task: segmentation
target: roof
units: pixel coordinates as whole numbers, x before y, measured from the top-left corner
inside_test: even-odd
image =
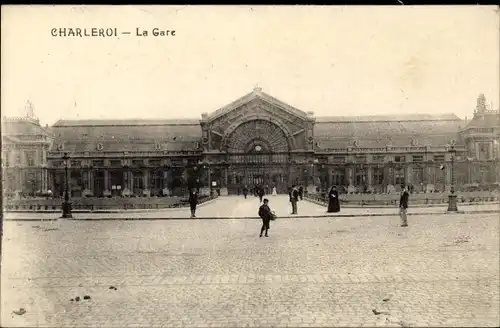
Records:
[[[50,129],[42,127],[38,121],[30,118],[2,118],[2,134],[14,136],[15,135],[41,135],[46,136],[50,135]]]
[[[83,119],[81,120],[60,120],[55,123],[52,127],[68,127],[85,126],[89,127],[112,126],[146,126],[185,125],[194,125],[199,126],[200,123],[199,120],[191,119]]]
[[[464,130],[466,130],[474,128],[489,128],[500,127],[500,111],[488,111],[475,116],[474,117],[467,125]]]
[[[177,151],[181,149],[190,150],[196,149],[196,144],[201,138],[201,128],[198,121],[190,120],[64,120],[60,120],[52,127],[56,139],[52,150],[56,151],[59,145],[63,143],[65,151],[78,152],[95,151],[100,143],[103,147],[102,151],[106,152],[141,151],[153,151],[164,150]]]
[[[320,143],[319,147],[324,149],[335,148],[346,148],[354,145],[354,141],[357,141],[358,147],[365,148],[383,148],[390,144],[395,147],[400,146],[410,146],[414,141],[418,145],[444,145],[449,143],[452,138],[458,143],[462,142],[459,134],[463,121],[453,114],[435,115],[423,114],[423,115],[379,116],[349,117],[336,117],[322,118],[316,121],[314,132],[316,140]]]
[[[275,98],[268,94],[264,92],[262,92],[260,88],[255,88],[253,91],[241,97],[227,105],[213,112],[208,116],[208,120],[212,120],[224,115],[241,106],[250,102],[255,99],[260,99],[274,105],[300,117],[307,117],[307,113],[288,104]]]
[[[412,114],[390,115],[378,115],[356,116],[328,116],[316,117],[316,123],[337,122],[386,122],[409,121],[428,121],[451,120],[460,120],[459,117],[452,113],[446,113],[444,114]]]
[[[464,125],[463,121],[454,114],[403,114],[396,115],[342,116],[316,117],[314,132],[315,138],[320,144],[319,149],[344,148],[355,145],[353,141],[357,140],[357,146],[363,148],[383,148],[390,144],[394,146],[425,145],[447,145],[453,138],[459,145],[463,142],[460,137],[459,132]],[[158,150],[158,144],[164,150],[170,150],[195,149],[196,142],[200,141],[202,135],[200,120],[192,119],[103,119],[97,120],[86,119],[82,120],[61,120],[55,123],[52,128],[57,144],[65,144],[64,148],[69,151],[94,151],[99,143],[103,145],[103,151],[151,151]],[[255,99],[261,99],[301,117],[307,117],[308,113],[295,108],[263,92],[256,87],[253,91],[208,115],[208,121],[217,118]]]

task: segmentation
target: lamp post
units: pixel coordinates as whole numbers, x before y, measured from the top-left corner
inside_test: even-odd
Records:
[[[454,145],[450,145],[450,147],[449,151],[451,155],[451,180],[450,193],[448,197],[449,198],[447,211],[450,212],[456,212],[458,211],[457,206],[457,196],[455,193],[455,174],[454,170],[455,162],[455,157],[456,151],[454,147]]]
[[[208,163],[205,162],[203,166],[203,167],[206,171],[208,176],[208,182],[210,194],[211,197],[213,195],[213,191],[211,177],[211,169]]]
[[[64,153],[63,157],[62,157],[64,162],[65,168],[65,190],[64,201],[62,205],[62,214],[61,218],[72,218],[71,209],[72,211],[71,204],[69,201],[69,188],[68,167],[68,162],[69,158],[68,153]]]

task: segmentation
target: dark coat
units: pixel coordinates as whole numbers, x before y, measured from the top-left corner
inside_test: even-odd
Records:
[[[264,204],[260,206],[258,213],[259,217],[260,217],[264,220],[271,220],[272,218],[272,213],[268,205]]]
[[[337,190],[332,188],[329,193],[328,196],[328,207],[327,212],[330,213],[340,212],[340,205],[339,194]]]
[[[197,191],[193,190],[191,191],[190,192],[189,199],[189,203],[193,205],[197,204],[198,202],[198,195]]]
[[[289,194],[290,202],[297,202],[299,197],[299,191],[295,188],[293,188],[290,192]]]
[[[409,193],[407,191],[403,191],[401,194],[399,205],[400,209],[401,208],[407,209],[408,207],[409,197]]]

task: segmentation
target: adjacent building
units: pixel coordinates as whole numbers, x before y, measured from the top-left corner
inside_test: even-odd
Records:
[[[396,192],[401,184],[412,185],[415,191],[445,190],[452,181],[451,167],[453,158],[457,185],[462,187],[473,184],[487,185],[500,181],[499,165],[500,112],[487,107],[484,95],[479,95],[472,120],[463,120],[453,114],[426,115],[350,116],[316,117],[313,112],[298,109],[265,93],[258,87],[251,92],[212,113],[203,113],[199,119],[160,120],[60,120],[51,127],[42,128],[32,114],[25,118],[4,118],[2,122],[4,189],[12,193],[40,191],[45,192],[49,190],[56,196],[62,195],[64,188],[64,168],[68,165],[72,197],[149,196],[165,196],[184,192],[190,176],[195,172],[202,187],[216,187],[224,194],[236,194],[241,187],[259,184],[285,192],[291,184],[304,184],[312,191],[335,184],[344,187],[350,192]],[[65,152],[71,157],[65,164],[62,157]]]

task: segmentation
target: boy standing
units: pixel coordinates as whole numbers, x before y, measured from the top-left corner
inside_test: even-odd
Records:
[[[263,237],[262,236],[265,230],[265,237],[268,237],[268,231],[270,227],[270,222],[273,216],[273,215],[268,205],[269,202],[267,198],[263,199],[263,203],[260,207],[258,213],[259,217],[261,217],[263,223],[259,237]]]

